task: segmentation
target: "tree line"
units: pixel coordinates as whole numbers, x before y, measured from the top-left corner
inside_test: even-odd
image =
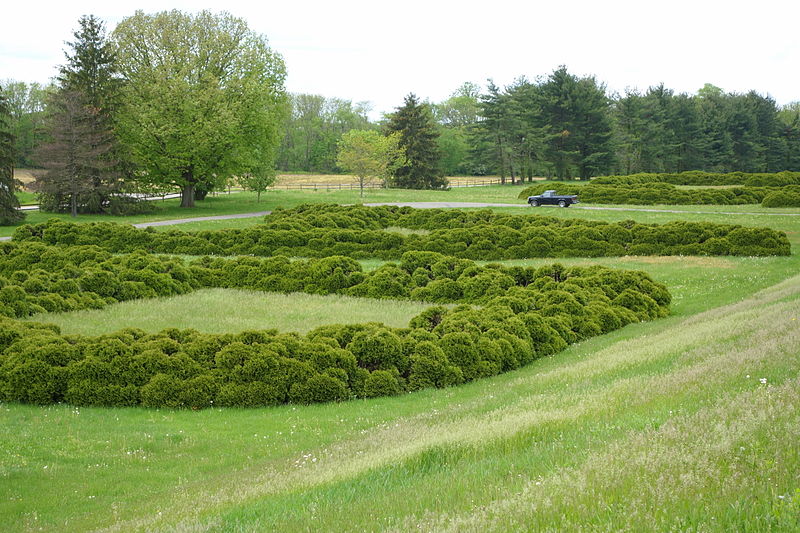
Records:
[[[352,172],[361,184],[379,178],[398,188],[444,188],[447,175],[497,175],[513,183],[539,176],[561,179],[587,179],[596,175],[695,170],[761,172],[800,170],[800,102],[781,107],[768,95],[728,93],[708,83],[694,95],[673,92],[662,84],[644,91],[630,90],[623,95],[612,94],[593,76],[575,76],[563,66],[532,81],[523,76],[502,89],[489,80],[486,89],[466,82],[444,101],[434,104],[409,93],[402,105],[376,122],[369,119],[369,103],[309,94],[288,94],[284,87],[286,70],[282,57],[242,20],[226,14],[167,12],[148,14],[138,11],[107,34],[103,22],[92,15],[82,17],[54,82],[48,87],[11,80],[0,83],[0,124],[3,173],[0,177],[0,198],[5,222],[14,219],[12,167],[41,168],[36,185],[42,207],[50,211],[131,213],[147,208],[130,193],[180,190],[184,208],[235,180],[249,190],[264,192],[280,170],[325,173]]]
[[[712,172],[772,172],[800,170],[800,101],[780,107],[771,97],[754,92],[728,93],[708,83],[695,94],[677,93],[661,83],[644,91],[628,90],[623,94],[612,94],[593,76],[578,77],[562,66],[550,74],[532,81],[522,76],[504,89],[489,81],[484,91],[475,83],[465,83],[441,103],[421,102],[412,94],[414,104],[425,108],[415,112],[430,115],[428,141],[419,144],[434,148],[433,160],[441,175],[497,175],[512,182],[539,176],[561,179],[586,179],[596,175],[701,170]],[[332,130],[321,112],[311,121],[306,106],[301,114],[294,101],[312,98],[312,95],[295,95],[288,131],[302,130],[305,139],[323,138],[322,132]],[[324,169],[318,162],[281,159],[280,170],[318,172]],[[394,113],[377,122],[363,122],[357,128],[391,132]],[[325,171],[340,171],[332,156]],[[279,150],[282,154],[295,146],[284,141]],[[331,155],[336,140],[329,141]]]
[[[287,96],[284,87],[286,72],[282,57],[269,47],[265,37],[250,30],[245,21],[225,13],[217,15],[204,11],[193,15],[171,10],[151,15],[140,11],[122,20],[109,36],[102,21],[91,15],[82,17],[52,86],[46,88],[17,82],[5,82],[0,103],[0,127],[12,141],[2,143],[4,164],[39,167],[35,186],[42,208],[48,211],[130,213],[147,209],[147,203],[136,201],[138,192],[181,190],[181,206],[190,207],[209,192],[225,186],[234,177],[246,186],[263,191],[275,175],[275,162],[287,108]]]

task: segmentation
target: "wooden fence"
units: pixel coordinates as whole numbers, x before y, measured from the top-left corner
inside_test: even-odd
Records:
[[[275,190],[357,190],[361,188],[357,182],[351,183],[326,183],[310,184],[306,183],[286,184],[271,185],[270,189]],[[503,184],[501,178],[481,178],[479,179],[455,179],[449,181],[448,186],[452,188],[475,187],[497,185]],[[379,189],[386,188],[384,184],[380,182],[365,184],[364,189]],[[506,179],[506,184],[510,184],[510,180]],[[521,182],[516,183],[521,185]]]

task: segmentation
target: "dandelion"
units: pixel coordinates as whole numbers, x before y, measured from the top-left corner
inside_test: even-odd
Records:
[[[761,384],[762,384],[766,385],[767,383],[767,378],[760,378],[759,380]]]

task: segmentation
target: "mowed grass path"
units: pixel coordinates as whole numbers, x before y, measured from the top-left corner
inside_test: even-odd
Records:
[[[167,328],[192,328],[205,333],[234,333],[246,330],[273,329],[303,333],[325,324],[379,322],[395,327],[407,327],[409,320],[433,304],[398,300],[381,300],[335,295],[322,296],[300,293],[282,294],[226,289],[204,289],[189,294],[172,297],[124,302],[98,310],[89,310],[66,313],[46,313],[33,316],[31,320],[59,325],[63,333],[70,334],[97,335],[114,332],[126,327],[135,327],[150,332],[157,332]]]
[[[468,531],[559,530],[794,530],[800,505],[800,458],[796,445],[800,436],[800,277],[794,277],[743,301],[692,316],[639,324],[583,343],[514,372],[457,388],[424,391],[394,398],[300,407],[190,411],[13,406],[0,409],[0,530],[107,530],[114,531],[161,530],[278,531],[414,529]]]

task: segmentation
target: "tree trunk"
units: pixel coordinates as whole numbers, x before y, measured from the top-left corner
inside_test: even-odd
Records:
[[[195,207],[195,185],[190,183],[185,185],[182,189],[181,196],[181,202],[180,207],[190,208]]]

